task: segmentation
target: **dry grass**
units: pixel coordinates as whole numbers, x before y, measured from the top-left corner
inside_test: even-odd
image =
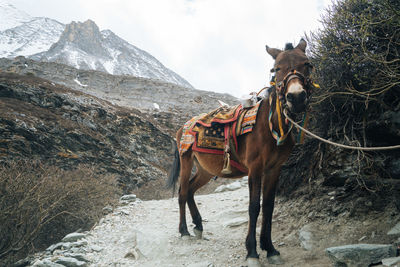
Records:
[[[0,266],[7,265],[37,250],[44,249],[49,245],[60,240],[66,234],[81,229],[89,229],[100,217],[104,206],[115,203],[118,194],[114,176],[97,175],[93,167],[79,166],[74,170],[65,170],[52,166],[47,166],[37,162],[20,161],[3,164],[0,168]]]

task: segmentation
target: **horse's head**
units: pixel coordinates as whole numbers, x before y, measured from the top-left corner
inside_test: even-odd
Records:
[[[307,44],[305,40],[301,39],[298,45],[294,48],[292,44],[287,44],[284,51],[266,46],[267,51],[275,60],[274,68],[270,71],[275,72],[275,80],[277,93],[281,100],[290,112],[297,113],[305,111],[307,105],[310,97],[311,91],[312,83],[309,77],[312,67],[305,53],[305,49]]]

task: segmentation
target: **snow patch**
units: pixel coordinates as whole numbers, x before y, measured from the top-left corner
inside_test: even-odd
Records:
[[[79,85],[83,87],[87,87],[89,85],[85,85],[80,82],[76,77],[74,80],[78,85]]]

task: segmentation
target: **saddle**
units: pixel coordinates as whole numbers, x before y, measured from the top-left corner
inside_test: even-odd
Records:
[[[184,124],[179,150],[181,155],[191,148],[195,151],[214,154],[224,155],[224,167],[221,173],[226,174],[231,174],[231,165],[243,172],[248,171],[238,163],[237,149],[238,151],[237,136],[251,132],[253,127],[256,122],[256,117],[260,103],[259,101],[256,105],[250,108],[245,108],[241,105],[231,106],[222,106],[214,110],[207,114],[202,114],[193,118]]]

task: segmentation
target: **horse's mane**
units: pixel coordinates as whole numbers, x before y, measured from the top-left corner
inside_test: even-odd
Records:
[[[285,50],[290,50],[294,49],[294,48],[292,43],[286,43],[285,48]]]

